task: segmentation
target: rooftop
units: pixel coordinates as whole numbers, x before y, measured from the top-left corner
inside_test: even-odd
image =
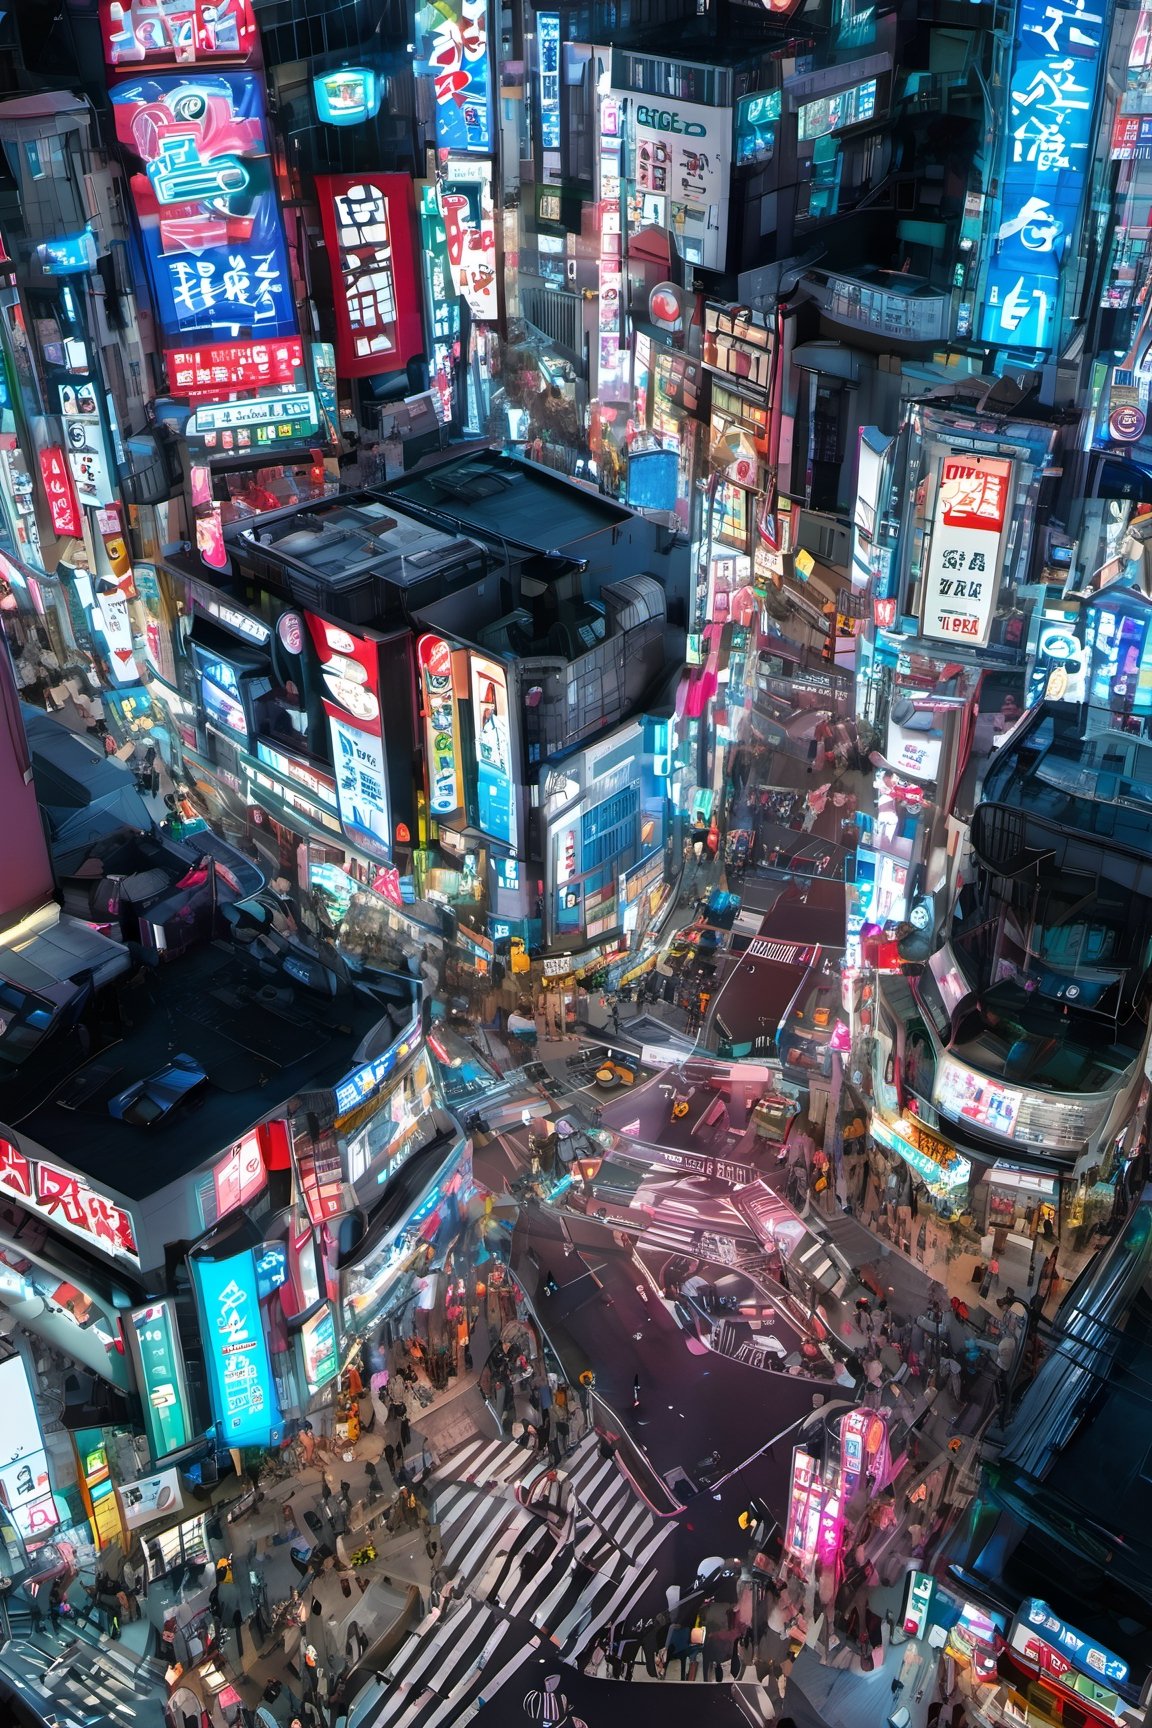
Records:
[[[1017,809],[1063,831],[1094,836],[1119,849],[1143,853],[1152,849],[1152,740],[1109,728],[1083,732],[1083,712],[1078,706],[1059,702],[1041,704],[992,760],[984,780],[983,802]]]
[[[634,520],[632,512],[541,467],[483,449],[458,460],[450,460],[417,470],[392,484],[383,495],[387,499],[445,513],[463,528],[541,551],[571,549],[590,536]]]
[[[281,988],[272,1004],[259,995],[260,979],[224,942],[213,942],[156,968],[142,967],[99,994],[81,1027],[52,1036],[0,1088],[0,1119],[77,1170],[135,1200],[145,1198],[200,1166],[301,1090],[331,1088],[352,1068],[354,1052],[382,1017],[381,1005],[349,990],[334,999]],[[191,1055],[205,1071],[209,1081],[183,1106],[149,1129],[113,1119],[106,1104],[134,1081],[153,1075],[180,1053]]]

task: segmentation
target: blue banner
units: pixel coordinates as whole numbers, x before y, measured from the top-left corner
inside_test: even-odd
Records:
[[[249,1250],[220,1262],[193,1256],[191,1263],[199,1299],[202,1332],[214,1411],[224,1443],[229,1447],[268,1446],[279,1439],[281,1420],[259,1306],[254,1255]]]
[[[1090,155],[1099,75],[1104,62],[1105,14],[1101,0],[1020,0],[1008,98],[1006,160],[994,217],[994,255],[988,270],[980,339],[1002,348],[1045,349],[1057,341],[1061,278],[1065,255],[1074,238],[1092,160]]]
[[[117,137],[124,149],[142,162],[144,172],[132,175],[131,184],[160,323],[167,341],[181,346],[250,338],[276,338],[296,333],[297,321],[268,146],[260,81],[251,72],[147,78],[119,85],[111,92]]]
[[[493,108],[492,71],[488,40],[487,0],[430,0],[416,9],[416,51],[419,68],[433,79],[437,142],[441,149],[485,155],[492,152],[495,127]]]

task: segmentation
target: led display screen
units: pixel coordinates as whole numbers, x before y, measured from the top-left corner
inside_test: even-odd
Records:
[[[493,148],[494,126],[491,64],[488,40],[487,0],[432,0],[416,9],[416,49],[418,61],[433,83],[437,143],[441,149],[488,154]]]
[[[214,1411],[226,1446],[268,1446],[281,1423],[258,1299],[253,1253],[246,1251],[219,1262],[196,1256],[190,1261],[200,1305],[202,1330]]]
[[[173,1304],[168,1298],[131,1311],[124,1325],[138,1384],[151,1456],[157,1460],[188,1445],[195,1435],[188,1399],[183,1360]]]

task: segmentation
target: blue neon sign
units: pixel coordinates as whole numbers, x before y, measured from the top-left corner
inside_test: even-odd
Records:
[[[334,1088],[334,1094],[337,1117],[341,1117],[358,1108],[375,1094],[396,1069],[398,1062],[406,1058],[418,1048],[420,1041],[419,1029],[414,1026],[380,1054],[356,1069]]]
[[[1009,97],[1006,159],[994,221],[994,255],[988,270],[980,339],[1001,348],[1046,348],[1055,342],[1064,257],[1075,233],[1089,168],[1099,76],[1104,62],[1105,13],[1099,0],[1019,0]]]
[[[491,151],[494,131],[492,70],[488,39],[487,0],[427,0],[416,8],[416,50],[419,66],[433,81],[437,144],[440,149],[487,154]]]
[[[202,1333],[209,1373],[213,1410],[226,1446],[269,1446],[279,1439],[281,1420],[258,1301],[256,1268],[253,1253],[248,1250],[220,1262],[193,1256],[191,1264],[199,1298]]]
[[[1128,1678],[1129,1666],[1125,1661],[1103,1647],[1095,1644],[1087,1637],[1058,1618],[1044,1601],[1030,1598],[1022,1607],[1022,1618],[1027,1625],[1041,1632],[1045,1641],[1060,1651],[1074,1667],[1099,1682],[1123,1683]]]
[[[540,137],[542,149],[557,150],[561,144],[560,91],[560,65],[561,39],[560,16],[554,13],[539,13],[537,17],[539,68]]]

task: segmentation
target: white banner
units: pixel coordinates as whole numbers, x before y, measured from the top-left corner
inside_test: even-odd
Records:
[[[985,646],[1001,578],[1001,544],[1011,496],[1012,464],[1006,460],[950,455],[942,461],[935,504],[928,561],[924,580],[923,633],[927,638]]]

